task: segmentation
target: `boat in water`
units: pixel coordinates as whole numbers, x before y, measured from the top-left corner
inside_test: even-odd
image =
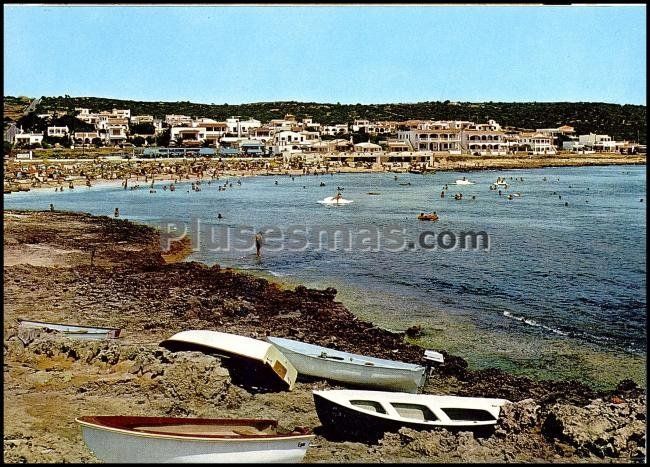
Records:
[[[438,214],[434,213],[420,213],[418,216],[418,220],[435,221],[439,220]]]
[[[458,179],[455,181],[456,185],[472,185],[476,183],[469,180],[467,180],[464,176],[463,179]]]
[[[404,427],[420,430],[428,430],[438,427],[450,429],[468,429],[489,427],[497,423],[502,405],[510,401],[503,399],[449,396],[377,391],[348,390],[313,391],[314,402],[319,419],[325,428],[354,438],[378,435],[388,431],[393,433]]]
[[[91,340],[112,339],[120,337],[123,329],[117,328],[112,328],[85,326],[80,325],[53,323],[18,319],[18,327],[19,333],[29,332],[31,330],[45,330],[59,333],[67,337],[78,339]]]
[[[288,358],[284,355],[273,345],[264,341],[234,334],[208,330],[190,330],[180,332],[161,342],[160,345],[173,351],[184,350],[193,350],[214,352],[232,360],[223,362],[226,367],[230,366],[229,370],[234,383],[239,382],[247,386],[251,386],[272,388],[278,385],[284,389],[292,390],[297,376],[297,371]]]
[[[340,192],[341,188],[340,188],[336,195],[327,197],[322,200],[318,201],[319,203],[327,205],[344,205],[352,203],[354,201],[343,198],[343,197]]]
[[[224,419],[130,416],[83,416],[75,419],[80,426],[85,443],[98,459],[110,463],[273,463],[281,462],[294,463],[301,462],[314,435],[306,428],[298,427],[290,432],[279,431],[277,420],[261,419]]]
[[[377,358],[345,352],[316,345],[279,337],[267,336],[267,340],[281,351],[290,361],[300,374],[332,380],[358,386],[377,388],[415,393],[423,386],[426,380],[426,368],[420,365],[391,360]]]

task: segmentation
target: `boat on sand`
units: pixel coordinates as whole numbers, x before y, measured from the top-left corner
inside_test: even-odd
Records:
[[[285,389],[292,390],[297,376],[297,370],[286,357],[273,345],[264,341],[234,334],[208,330],[190,330],[180,332],[161,342],[160,345],[173,351],[182,350],[193,350],[214,352],[229,358],[232,362],[225,361],[225,366],[230,366],[233,383],[238,381],[246,385],[256,386],[260,385],[272,387],[277,384]]]
[[[280,431],[276,420],[260,419],[220,419],[165,417],[122,416],[83,416],[76,419],[81,428],[83,438],[89,449],[103,462],[113,463],[240,463],[301,462],[313,436],[307,428],[298,427],[289,433]]]
[[[496,424],[503,404],[510,402],[502,399],[450,396],[377,391],[345,390],[313,391],[314,402],[319,419],[325,428],[353,437],[364,437],[390,431],[394,432],[404,427],[420,430],[428,430],[438,427],[450,429],[468,429],[489,427]]]
[[[266,339],[281,351],[291,362],[300,374],[328,379],[353,385],[416,393],[426,381],[425,367],[420,365],[378,358],[355,354],[284,338],[268,336]]]

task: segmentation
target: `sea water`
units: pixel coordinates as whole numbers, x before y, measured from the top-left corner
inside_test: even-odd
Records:
[[[491,357],[530,353],[518,362],[545,357],[537,352],[548,352],[550,366],[558,365],[567,348],[578,346],[646,359],[646,166],[631,165],[413,174],[376,173],[297,176],[275,175],[243,178],[229,177],[225,192],[217,189],[226,179],[201,182],[201,191],[192,191],[190,182],[179,183],[174,193],[161,187],[168,182],[156,182],[155,193],[146,188],[128,191],[118,186],[68,189],[54,193],[54,188],[5,195],[4,209],[48,209],[51,202],[58,209],[112,216],[118,206],[122,218],[163,227],[170,220],[201,231],[201,244],[188,259],[265,272],[287,281],[314,287],[334,286],[339,292],[338,298],[358,314],[391,329],[400,330],[417,323],[429,328],[432,342],[460,353],[482,366],[493,364],[508,366],[504,359]],[[285,233],[289,226],[304,228],[305,232],[338,231],[354,236],[364,227],[371,235],[365,242],[312,243],[301,248],[277,247],[277,239],[265,238],[259,259],[252,242],[254,233],[270,227]],[[432,241],[432,234],[459,235],[464,232],[484,232],[489,239],[489,248],[444,248]],[[250,233],[251,243],[229,248],[206,240],[211,231],[229,229]],[[386,248],[377,237],[387,229],[398,229],[405,248]],[[335,194],[340,186],[343,197],[354,202],[343,206],[327,206],[318,202]],[[418,221],[417,215],[437,211],[438,222]],[[509,188],[489,189],[499,176],[505,178]],[[473,181],[474,185],[455,185],[463,177]],[[462,192],[462,201],[453,197]]]

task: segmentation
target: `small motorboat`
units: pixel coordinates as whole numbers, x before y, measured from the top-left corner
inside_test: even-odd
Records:
[[[327,197],[322,200],[318,201],[319,203],[329,205],[343,205],[352,203],[354,201],[343,198],[340,192],[340,191],[334,196]]]
[[[456,185],[472,185],[476,183],[469,180],[468,180],[464,177],[463,179],[459,179],[455,181]]]
[[[80,426],[85,443],[98,459],[108,463],[250,463],[301,462],[314,435],[306,428],[298,427],[290,432],[283,432],[279,429],[277,420],[261,419],[222,419],[132,416],[83,416],[75,419]]]
[[[353,202],[352,200],[345,199],[341,197],[339,199],[335,196],[329,196],[331,197],[327,197],[322,200],[318,201],[319,203],[329,205],[340,205],[349,204]]]
[[[416,393],[426,380],[425,367],[415,364],[360,355],[284,338],[268,336],[266,339],[281,351],[291,362],[300,374],[361,386]]]
[[[231,377],[234,383],[240,381],[246,385],[265,386],[270,388],[277,385],[289,390],[293,389],[297,375],[297,370],[288,359],[275,346],[264,341],[234,334],[205,330],[190,330],[180,332],[163,341],[159,345],[173,351],[184,350],[193,350],[214,352],[231,359]],[[228,366],[228,362],[223,362]]]
[[[430,213],[424,214],[426,213],[420,213],[418,216],[418,220],[435,221],[437,221],[439,218],[437,214],[435,213]]]
[[[366,194],[371,195],[380,195],[380,192],[369,192]]]
[[[469,429],[496,425],[500,412],[501,406],[509,401],[502,399],[448,396],[377,391],[349,390],[313,391],[314,402],[319,419],[325,428],[354,437],[366,437],[381,434],[388,431],[394,432],[404,427],[420,430],[430,430],[436,427],[443,427],[449,429]]]
[[[108,328],[55,323],[25,320],[19,319],[18,323],[19,334],[31,330],[37,330],[41,329],[53,332],[57,332],[67,337],[78,339],[91,340],[112,339],[120,337],[122,329],[118,328]]]

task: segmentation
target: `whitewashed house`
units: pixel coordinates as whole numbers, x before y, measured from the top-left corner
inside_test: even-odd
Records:
[[[68,135],[69,133],[69,128],[66,126],[61,127],[57,126],[48,126],[47,129],[47,135],[51,137],[63,137]]]

